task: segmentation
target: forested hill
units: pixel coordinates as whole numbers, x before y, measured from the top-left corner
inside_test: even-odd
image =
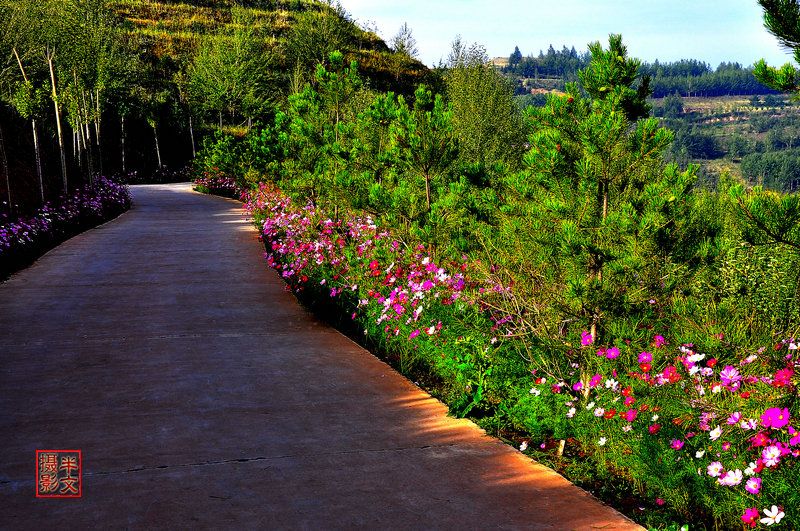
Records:
[[[337,2],[304,0],[6,0],[0,4],[0,149],[4,159],[0,169],[11,178],[0,181],[0,194],[5,198],[12,187],[12,202],[39,206],[41,197],[51,199],[88,181],[91,173],[139,172],[133,179],[167,178],[169,173],[186,165],[203,144],[203,139],[217,129],[242,132],[258,122],[266,123],[308,82],[314,83],[317,64],[327,64],[332,52],[340,49],[347,64],[355,60],[365,88],[411,95],[419,84],[434,80],[432,72],[403,47],[403,38],[393,40],[391,47],[368,28],[359,26]]]
[[[777,94],[777,92],[763,85],[754,77],[752,65],[746,67],[734,62],[722,63],[715,68],[705,62],[693,59],[685,59],[679,61],[662,63],[657,60],[652,63],[643,62],[640,68],[640,74],[650,76],[654,97],[658,98],[677,93],[684,97],[713,97],[733,95]],[[503,72],[516,79],[518,94],[529,93],[538,89],[562,89],[565,82],[577,81],[577,71],[588,68],[591,57],[588,51],[579,54],[573,46],[570,50],[566,46],[557,52],[551,44],[547,52],[540,51],[538,56],[530,55],[524,57],[517,46],[507,61],[499,61]]]

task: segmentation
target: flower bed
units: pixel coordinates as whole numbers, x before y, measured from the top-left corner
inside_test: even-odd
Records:
[[[239,198],[242,191],[237,184],[235,178],[216,172],[204,172],[203,176],[193,179],[193,188],[197,191],[202,193],[213,194],[231,198]]]
[[[46,203],[35,216],[0,225],[0,279],[4,279],[14,272],[28,265],[50,249],[77,234],[119,215],[130,207],[131,196],[128,187],[102,177],[97,179],[93,188],[87,187],[79,190],[58,204]]]
[[[796,501],[800,434],[795,427],[800,341],[787,337],[752,352],[726,343],[722,334],[711,333],[703,347],[679,342],[653,332],[612,345],[595,345],[590,332],[584,331],[578,348],[597,356],[599,371],[583,379],[578,366],[567,364],[562,378],[546,367],[516,363],[512,324],[491,315],[489,298],[510,295],[509,291],[482,280],[469,259],[438,265],[422,246],[407,247],[368,217],[344,217],[334,220],[313,205],[296,206],[276,188],[262,184],[259,190],[245,194],[246,209],[260,227],[268,261],[286,280],[287,288],[301,295],[335,300],[371,342],[400,350],[402,355],[420,359],[455,391],[451,408],[458,414],[474,414],[486,405],[505,414],[518,429],[529,430],[523,448],[546,447],[554,436],[568,438],[599,465],[629,478],[656,508],[665,504],[694,521],[725,527],[771,525],[797,521],[799,508]],[[654,315],[663,315],[664,308],[652,300]]]

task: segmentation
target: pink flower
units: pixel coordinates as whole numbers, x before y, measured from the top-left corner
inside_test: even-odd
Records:
[[[764,432],[760,432],[751,438],[751,446],[754,447],[767,446],[769,439]]]
[[[734,412],[734,413],[730,415],[726,422],[730,425],[737,424],[741,418],[741,413],[739,412]]]
[[[750,478],[746,483],[745,487],[747,491],[753,494],[759,494],[761,487],[761,482],[762,482],[761,478]]]
[[[756,527],[758,522],[759,516],[759,511],[755,508],[747,508],[741,518],[744,524],[748,524],[752,528]]]
[[[659,424],[650,425],[648,429],[649,433],[654,434],[658,432],[660,428],[660,426]]]
[[[740,484],[743,478],[743,473],[739,468],[734,471],[729,471],[722,477],[718,479],[718,483],[724,486],[735,486]]]
[[[592,343],[594,339],[591,333],[587,331],[583,332],[581,338],[581,342],[583,346],[587,346],[591,344]]]
[[[638,410],[636,409],[630,409],[630,410],[624,413],[623,414],[623,419],[627,421],[628,422],[633,422],[638,414]]]
[[[762,423],[765,427],[771,427],[776,429],[780,429],[788,424],[790,416],[788,408],[781,409],[779,408],[768,408],[761,417]]]
[[[609,359],[614,359],[618,357],[620,353],[619,349],[616,347],[612,347],[608,349],[606,353],[606,357]]]
[[[730,385],[740,380],[741,376],[736,368],[727,364],[726,367],[721,371],[720,376],[721,382],[727,385]]]
[[[762,459],[766,467],[771,467],[776,465],[780,462],[780,458],[782,454],[781,450],[777,445],[772,445],[765,448],[762,452]]]
[[[415,330],[410,334],[409,339],[409,340],[413,339],[419,335],[420,334],[420,330]]]
[[[589,383],[589,387],[592,388],[596,387],[600,382],[602,378],[602,377],[599,373],[592,377],[592,378]]]
[[[658,335],[654,336],[653,347],[658,348],[665,344],[665,340],[662,335]]]
[[[723,470],[723,465],[719,462],[713,462],[707,466],[708,475],[712,477],[718,477],[722,474]]]
[[[786,368],[780,370],[775,373],[775,377],[774,379],[773,386],[777,387],[788,386],[790,383],[791,378],[794,373],[791,368]]]
[[[670,444],[671,448],[677,450],[681,449],[684,445],[684,442],[677,439],[673,439]]]
[[[581,382],[577,382],[572,386],[573,390],[578,391],[579,391],[583,388],[583,384]]]
[[[641,364],[650,363],[652,360],[652,354],[647,352],[641,352],[638,357],[638,362]]]

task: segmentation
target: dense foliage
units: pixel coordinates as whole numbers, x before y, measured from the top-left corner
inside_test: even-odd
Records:
[[[695,167],[682,171],[662,159],[674,135],[649,116],[648,82],[638,82],[640,62],[629,59],[619,37],[612,36],[607,49],[593,43],[591,64],[562,95],[550,95],[545,106],[520,115],[505,79],[480,60],[482,49],[455,42],[444,76],[444,95],[421,86],[411,98],[370,91],[341,53],[334,53],[274,121],[239,140],[220,134],[207,143],[196,165],[199,187],[245,190],[248,208],[261,229],[269,260],[294,292],[328,309],[336,305],[369,344],[397,359],[401,369],[426,368],[455,415],[471,415],[494,433],[520,429],[536,447],[566,440],[565,453],[579,451],[616,478],[629,478],[641,497],[672,507],[685,520],[726,528],[765,519],[797,521],[793,489],[798,480],[797,340],[800,324],[797,198],[723,184],[717,192],[694,191]],[[494,109],[487,118],[468,105],[472,98]],[[517,156],[508,139],[528,136]],[[657,524],[658,511],[636,516]]]
[[[32,212],[48,200],[91,183],[92,175],[136,172],[141,179],[186,165],[209,133],[218,127],[241,133],[259,121],[269,121],[292,93],[299,91],[333,50],[341,50],[347,61],[358,59],[365,82],[384,91],[390,89],[408,95],[432,73],[404,49],[393,50],[370,30],[360,27],[340,5],[331,1],[281,0],[164,2],[136,0],[8,0],[0,3],[0,191],[6,203],[5,213]]]

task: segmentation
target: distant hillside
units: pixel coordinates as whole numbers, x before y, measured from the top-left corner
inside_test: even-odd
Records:
[[[719,64],[716,69],[705,62],[691,59],[672,62],[642,63],[639,73],[650,76],[653,96],[658,98],[677,93],[684,97],[715,97],[739,95],[755,95],[777,94],[777,92],[763,85],[754,77],[752,67],[733,62]],[[530,55],[524,57],[517,47],[508,58],[495,58],[493,62],[497,68],[516,81],[518,95],[529,94],[532,89],[563,90],[566,82],[577,81],[577,72],[588,67],[590,59],[589,52],[578,52],[573,46],[570,50],[565,46],[558,52],[551,45],[546,52],[539,51],[538,56]],[[556,85],[551,81],[540,82],[540,80],[556,80]]]
[[[271,45],[279,56],[278,64],[286,75],[293,66],[291,58],[285,56],[283,45],[299,15],[309,12],[318,12],[341,18],[344,39],[339,43],[347,61],[356,60],[360,71],[375,89],[411,95],[417,85],[429,79],[431,73],[425,65],[404,55],[393,53],[384,41],[373,33],[362,29],[343,13],[322,2],[311,0],[189,0],[185,1],[113,0],[110,4],[122,20],[122,27],[130,33],[146,38],[144,46],[148,46],[148,53],[168,57],[175,63],[190,60],[196,52],[199,44],[204,37],[224,32],[235,26],[233,11],[242,9],[262,34],[268,36]]]

